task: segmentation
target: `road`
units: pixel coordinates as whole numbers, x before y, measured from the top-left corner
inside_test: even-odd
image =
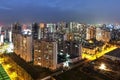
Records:
[[[72,69],[80,66],[90,61],[86,60],[85,60],[83,61],[78,63],[70,66],[70,67],[64,70],[64,69],[52,74],[41,79],[39,80],[47,80],[51,78],[52,77],[57,76],[63,73]]]

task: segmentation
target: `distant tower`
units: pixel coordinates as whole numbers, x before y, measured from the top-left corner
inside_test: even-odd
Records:
[[[44,23],[40,23],[39,25],[38,38],[39,39],[44,38],[44,32],[45,24]]]
[[[38,39],[38,37],[39,27],[37,23],[33,23],[32,26],[32,35],[33,39]]]
[[[4,35],[2,33],[0,37],[0,42],[3,43],[4,43]]]
[[[0,26],[0,33],[1,35],[2,26]]]
[[[12,42],[12,31],[9,31],[8,35],[9,33],[9,42]]]

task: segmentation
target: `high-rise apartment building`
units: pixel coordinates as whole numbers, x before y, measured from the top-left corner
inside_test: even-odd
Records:
[[[87,27],[86,34],[86,39],[89,40],[95,38],[95,30],[96,32],[95,27],[91,26],[89,27]]]
[[[105,42],[109,42],[111,38],[110,31],[108,29],[96,28],[96,40]]]
[[[19,52],[20,52],[20,57],[26,61],[27,62],[31,62],[32,60],[32,53],[33,55],[32,50],[32,36],[30,35],[31,36],[27,35],[21,35],[21,40]]]
[[[53,41],[49,41],[51,42],[47,41],[43,40],[44,41],[36,40],[34,42],[34,63],[35,65],[39,65],[43,67],[50,68],[48,69],[55,70],[57,67],[57,43]]]
[[[12,37],[13,41],[14,49],[15,54],[19,55],[19,56],[27,62],[33,61],[32,60],[32,37],[33,36],[29,35],[29,32],[27,32],[28,34],[22,34],[25,32],[22,32],[22,28],[20,24],[17,23],[13,25],[12,31],[13,33],[12,32]]]

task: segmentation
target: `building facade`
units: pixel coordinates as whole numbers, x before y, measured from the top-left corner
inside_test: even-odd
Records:
[[[32,60],[32,36],[27,34],[22,34],[22,30],[21,25],[20,25],[17,23],[13,25],[12,33],[13,31],[12,36],[14,48],[14,53],[21,57],[23,59],[27,62],[31,62]]]
[[[54,42],[44,41],[46,40],[41,41],[39,40],[35,40],[34,43],[35,47],[34,45],[34,63],[35,65],[39,65],[43,67],[49,68],[49,69],[53,70],[57,69],[57,43],[53,41]]]
[[[109,42],[111,38],[111,34],[109,30],[100,28],[96,28],[96,40],[105,42]]]
[[[91,26],[87,28],[86,33],[86,40],[89,40],[95,38],[95,32],[96,32],[94,27],[92,26]]]

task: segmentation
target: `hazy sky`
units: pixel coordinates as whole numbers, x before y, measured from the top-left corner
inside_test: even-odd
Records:
[[[120,23],[120,0],[0,0],[0,24],[8,24],[13,23],[17,21],[24,23],[39,22],[51,22],[68,21],[75,21],[87,23],[100,23],[115,22]]]

